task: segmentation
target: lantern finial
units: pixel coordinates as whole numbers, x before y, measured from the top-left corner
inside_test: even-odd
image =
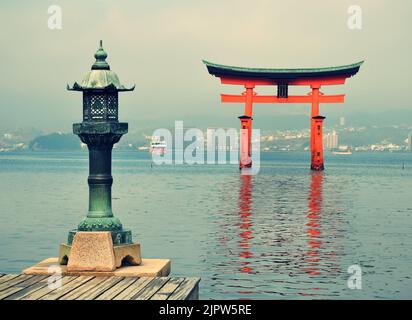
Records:
[[[96,60],[94,64],[92,66],[92,70],[110,70],[110,67],[108,63],[107,63],[105,59],[106,59],[108,55],[107,54],[103,48],[102,40],[100,40],[99,47],[94,56]]]

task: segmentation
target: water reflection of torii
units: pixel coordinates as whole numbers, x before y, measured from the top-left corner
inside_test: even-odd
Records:
[[[320,275],[322,268],[324,275],[330,275],[339,273],[340,269],[337,263],[337,259],[340,255],[342,249],[339,244],[339,240],[342,236],[339,231],[338,225],[340,221],[338,216],[331,214],[330,207],[325,213],[323,202],[323,190],[324,174],[321,172],[312,172],[311,179],[308,202],[307,227],[308,240],[307,242],[308,248],[306,260],[309,266],[305,271],[310,275]],[[322,215],[324,223],[322,227]],[[323,267],[320,268],[321,262]]]
[[[303,271],[310,277],[318,280],[312,283],[316,286],[308,289],[309,291],[299,293],[304,296],[320,296],[325,293],[320,292],[322,282],[329,281],[336,282],[341,272],[341,268],[338,262],[339,257],[342,257],[342,247],[338,244],[341,237],[338,226],[339,218],[330,212],[331,208],[325,210],[323,195],[324,172],[312,172],[310,178],[310,183],[308,201],[308,207],[306,228],[307,238],[307,250],[305,251]]]
[[[240,235],[241,239],[239,243],[241,250],[239,256],[242,260],[241,261],[242,268],[239,270],[244,273],[250,273],[254,271],[248,260],[253,257],[250,247],[249,240],[253,238],[252,231],[249,229],[252,227],[252,223],[250,219],[251,214],[252,200],[252,175],[240,175],[241,183],[239,197],[239,214],[241,222],[240,225]]]
[[[319,266],[320,259],[319,252],[322,243],[320,238],[321,234],[320,227],[320,215],[322,207],[322,196],[323,172],[312,172],[311,176],[311,180],[308,203],[309,210],[307,215],[308,221],[306,225],[308,227],[307,231],[309,238],[307,243],[309,248],[306,259],[305,259],[309,266],[305,268],[305,272],[313,276],[320,275]]]

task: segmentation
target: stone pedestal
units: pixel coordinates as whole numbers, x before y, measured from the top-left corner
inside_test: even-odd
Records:
[[[113,244],[111,232],[77,232],[73,240],[72,245],[60,244],[59,263],[63,265],[67,265],[67,272],[74,272],[91,271],[102,272],[108,272],[113,271],[125,265],[138,265],[142,263],[140,245],[135,243],[115,246]]]
[[[142,263],[137,266],[124,266],[112,271],[75,271],[69,272],[66,265],[59,265],[58,258],[56,257],[46,259],[22,271],[23,274],[32,275],[54,275],[57,273],[63,276],[67,275],[70,276],[81,276],[124,277],[165,277],[169,275],[171,270],[171,261],[168,259],[142,259]]]

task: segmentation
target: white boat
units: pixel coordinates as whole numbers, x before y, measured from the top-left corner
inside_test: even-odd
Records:
[[[352,148],[350,146],[346,145],[342,145],[337,148],[331,150],[333,155],[352,155]]]
[[[332,154],[337,155],[352,155],[352,151],[348,150],[349,151],[333,151]]]

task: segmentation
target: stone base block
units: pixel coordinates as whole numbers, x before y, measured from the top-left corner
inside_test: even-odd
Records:
[[[67,270],[69,271],[112,271],[116,269],[112,238],[110,232],[78,232],[74,238],[68,259]]]
[[[59,263],[63,265],[67,265],[67,272],[93,271],[100,272],[108,272],[113,271],[123,265],[138,265],[142,263],[141,255],[140,244],[130,244],[114,246],[113,245],[111,232],[77,232],[74,238],[72,246],[65,244],[61,244],[59,255]]]
[[[127,266],[121,267],[113,271],[102,272],[92,271],[81,271],[69,272],[66,265],[59,265],[59,258],[55,258],[49,258],[42,261],[37,264],[22,271],[23,274],[34,275],[52,275],[58,272],[63,276],[67,275],[72,276],[108,276],[131,277],[160,277],[169,276],[171,269],[171,261],[168,259],[142,259],[141,265],[135,266]]]
[[[140,244],[136,243],[133,244],[121,245],[113,247],[114,251],[116,268],[120,268],[123,264],[123,266],[134,265],[140,265],[142,261],[141,256]]]

